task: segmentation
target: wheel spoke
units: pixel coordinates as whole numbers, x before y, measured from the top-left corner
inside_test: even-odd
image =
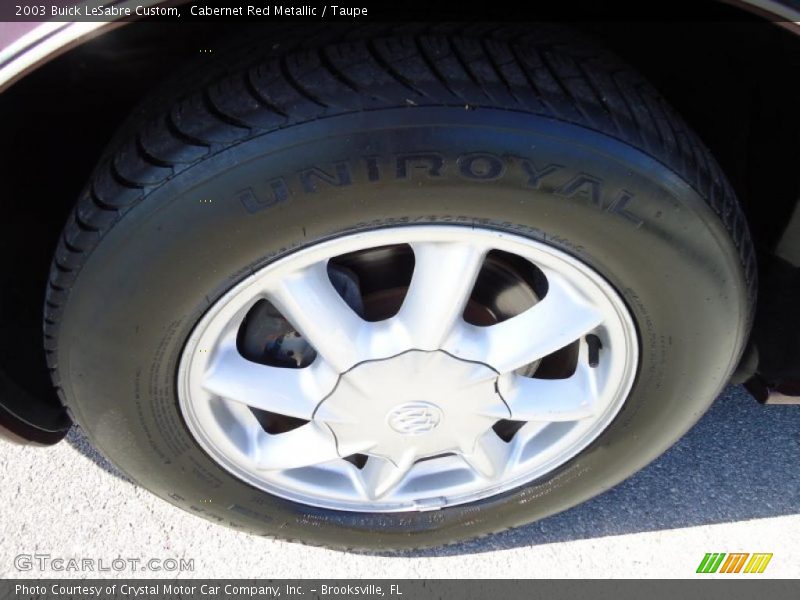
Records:
[[[414,461],[413,453],[406,453],[393,461],[380,457],[370,456],[361,472],[361,476],[364,492],[370,500],[375,500],[386,495],[400,484],[413,465]]]
[[[337,374],[323,361],[318,358],[307,368],[298,369],[274,367],[255,363],[244,358],[232,344],[222,348],[203,384],[206,390],[220,397],[247,405],[254,408],[289,416],[310,420],[317,405],[336,384]]]
[[[498,383],[499,390],[510,410],[512,419],[522,421],[546,421],[550,422],[571,421],[588,418],[594,416],[594,403],[595,395],[587,378],[580,373],[581,369],[568,379],[553,380],[537,379],[511,374],[509,378]]]
[[[493,479],[501,476],[505,469],[510,455],[509,446],[490,428],[485,434],[477,439],[473,448],[462,448],[462,456],[472,469],[486,479]]]
[[[589,418],[594,416],[598,397],[598,387],[595,369],[589,366],[586,343],[582,339],[575,373],[568,378],[551,380],[530,378],[512,373],[501,376],[498,380],[497,388],[511,414],[511,419],[521,421],[563,422]],[[505,418],[502,413],[506,406],[497,408],[497,418]]]
[[[263,434],[263,429],[247,406],[243,404],[234,402],[225,403],[225,410],[220,412],[225,415],[225,419],[230,435],[229,439],[237,448],[249,456],[253,456],[257,451],[259,437]]]
[[[412,347],[424,350],[437,350],[462,315],[485,257],[486,249],[472,244],[453,242],[430,243],[412,243],[415,260],[414,271],[408,292],[398,316],[409,335]]]
[[[339,458],[335,438],[328,428],[315,422],[314,421],[285,433],[260,435],[258,441],[258,455],[257,462],[259,470],[283,470],[304,467],[322,463]]]
[[[343,372],[367,357],[358,352],[360,335],[369,325],[350,308],[333,286],[328,275],[326,262],[320,262],[283,277],[267,290],[267,295],[283,315],[322,357],[339,372]]]
[[[503,322],[487,327],[479,327],[467,324],[461,325],[445,343],[444,349],[456,356],[485,363],[501,373],[507,373],[550,354],[574,341],[602,323],[604,317],[601,311],[569,289],[568,284],[555,274],[548,274],[549,288],[545,297],[531,308]]]

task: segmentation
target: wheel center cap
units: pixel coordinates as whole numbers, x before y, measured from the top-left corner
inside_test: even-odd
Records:
[[[388,413],[387,417],[387,421],[391,428],[397,432],[404,435],[418,435],[428,433],[437,427],[441,421],[442,415],[441,410],[433,404],[421,401],[402,404],[397,406]]]
[[[336,436],[338,452],[342,456],[360,453],[380,456],[397,463],[410,458],[421,458],[446,453],[471,451],[478,437],[485,433],[499,418],[507,417],[507,410],[495,387],[497,373],[485,365],[455,358],[444,351],[422,351],[412,350],[391,358],[365,362],[342,374],[335,388],[317,409],[314,419],[327,425]]]

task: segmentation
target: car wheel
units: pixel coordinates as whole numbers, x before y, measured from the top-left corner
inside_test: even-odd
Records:
[[[184,78],[143,105],[121,131],[96,169],[63,234],[51,272],[44,340],[55,384],[77,423],[103,452],[136,482],[176,505],[217,522],[255,533],[344,548],[413,548],[450,543],[513,527],[561,511],[606,490],[647,464],[677,440],[709,406],[735,367],[749,329],[756,272],[747,227],[730,186],[706,148],[650,86],[618,60],[569,34],[542,28],[357,34],[316,47],[305,41],[266,51],[262,42],[231,54],[227,72]]]

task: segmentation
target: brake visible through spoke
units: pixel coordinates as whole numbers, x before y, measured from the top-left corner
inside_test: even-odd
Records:
[[[541,301],[518,315],[500,323],[485,327],[464,324],[445,342],[445,350],[460,358],[486,363],[501,373],[507,373],[544,357],[560,349],[594,329],[604,321],[604,313],[570,290],[570,286],[560,276],[552,275],[548,277],[549,287],[547,294]]]
[[[277,367],[264,365],[250,361],[241,356],[235,346],[228,346],[221,350],[203,384],[208,391],[223,398],[243,403],[253,408],[303,419],[310,420],[317,405],[336,384],[339,375],[319,357],[308,367],[300,369]]]

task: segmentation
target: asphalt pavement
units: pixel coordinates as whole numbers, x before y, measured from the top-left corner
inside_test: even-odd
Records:
[[[0,577],[156,577],[321,578],[358,577],[383,578],[511,578],[574,577],[691,578],[706,552],[773,552],[773,557],[762,577],[800,577],[800,406],[760,406],[739,386],[726,389],[700,422],[661,458],[619,486],[582,505],[528,526],[459,546],[395,556],[357,555],[250,536],[214,525],[179,510],[126,480],[74,428],[66,441],[51,448],[23,447],[0,441]]]

